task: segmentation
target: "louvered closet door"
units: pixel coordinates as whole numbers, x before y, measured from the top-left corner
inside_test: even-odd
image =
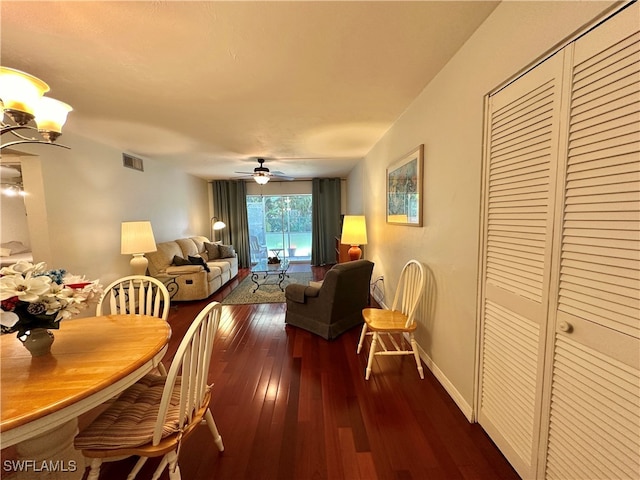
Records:
[[[548,310],[551,250],[557,157],[563,54],[559,53],[490,98],[485,194],[485,216],[481,348],[479,422],[523,478],[534,476],[538,445],[544,349]]]
[[[558,215],[561,219],[559,263],[555,268],[554,285],[557,294],[554,298],[553,372],[549,399],[548,441],[546,445],[546,477],[552,479],[584,478],[589,479],[640,478],[640,125],[640,10],[634,5],[574,43],[571,67],[571,101],[564,200]]]

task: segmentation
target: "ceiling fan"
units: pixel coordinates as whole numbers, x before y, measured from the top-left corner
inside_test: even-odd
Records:
[[[293,177],[290,177],[279,171],[275,171],[271,172],[269,168],[263,166],[265,160],[262,158],[257,158],[259,165],[258,167],[254,168],[253,172],[234,172],[241,174],[249,175],[259,184],[263,185],[269,182],[270,178],[275,178],[289,181],[294,180]]]

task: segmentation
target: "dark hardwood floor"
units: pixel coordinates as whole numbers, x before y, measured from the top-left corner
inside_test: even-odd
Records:
[[[219,454],[206,427],[201,427],[182,445],[179,460],[183,480],[271,479],[518,479],[517,475],[479,425],[469,423],[435,378],[425,369],[425,380],[420,380],[412,357],[389,357],[376,360],[370,381],[364,379],[367,349],[357,356],[356,346],[360,329],[356,327],[332,342],[284,324],[285,304],[225,306],[210,367],[210,381],[215,382],[211,407],[225,445],[225,452]],[[224,298],[247,274],[246,269],[229,285],[206,301],[182,303],[172,310],[169,319],[173,332],[169,351],[165,360],[168,364],[190,322],[207,302]],[[125,479],[134,459],[104,464],[100,478],[112,480]],[[144,480],[150,479],[158,460],[150,460],[137,478]],[[314,267],[314,277],[321,280],[326,269]],[[161,479],[170,478],[165,470]]]

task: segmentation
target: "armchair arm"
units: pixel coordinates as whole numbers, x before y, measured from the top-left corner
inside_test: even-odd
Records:
[[[315,287],[311,287],[299,284],[291,284],[286,287],[285,292],[285,296],[287,299],[297,303],[305,303],[306,297],[317,297],[319,293],[319,289]]]

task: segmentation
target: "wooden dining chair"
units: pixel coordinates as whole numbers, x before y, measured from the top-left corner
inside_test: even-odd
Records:
[[[163,457],[152,478],[157,480],[168,465],[170,480],[181,480],[180,470],[177,462],[180,448],[191,433],[202,423],[206,423],[213,436],[214,442],[220,452],[225,449],[210,409],[211,387],[207,381],[214,340],[221,316],[221,303],[211,302],[198,315],[182,339],[168,372],[166,376],[149,374],[123,392],[112,404],[75,438],[74,445],[87,459],[91,459],[88,480],[98,480],[103,459],[136,455],[140,457],[127,479],[133,480],[149,457]]]
[[[375,355],[414,355],[420,378],[424,380],[424,374],[414,335],[417,325],[415,314],[424,289],[425,275],[424,265],[415,260],[410,260],[403,268],[392,306],[390,310],[386,309],[364,308],[362,314],[365,322],[362,329],[357,349],[358,355],[361,350],[366,336],[372,336],[365,376],[366,381],[370,378],[373,360]],[[408,336],[408,347],[405,335]]]
[[[96,311],[97,316],[112,314],[136,314],[153,316],[167,320],[170,308],[170,295],[166,287],[162,282],[155,278],[142,275],[133,275],[123,277],[114,281],[105,288],[97,304]],[[163,364],[159,363],[157,367],[161,375],[166,375],[167,371]]]
[[[97,316],[112,314],[136,314],[154,316],[167,320],[170,306],[170,295],[165,285],[156,278],[142,275],[133,275],[120,278],[106,287],[97,304],[96,311]]]

